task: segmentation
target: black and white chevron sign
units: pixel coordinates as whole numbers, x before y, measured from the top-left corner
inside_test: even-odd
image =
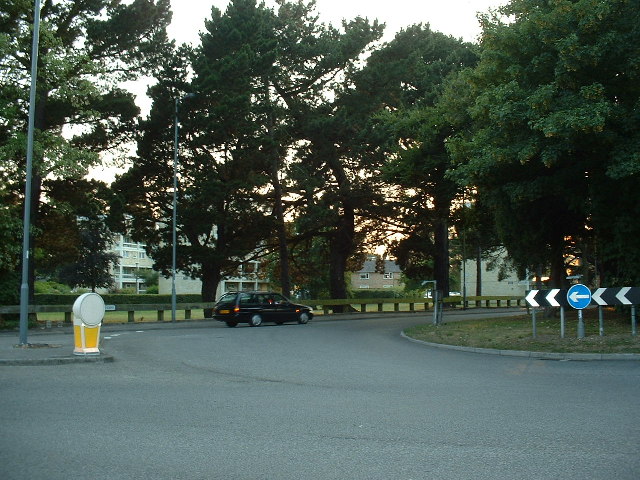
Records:
[[[599,305],[636,305],[640,304],[640,288],[636,287],[622,287],[620,288],[599,288],[592,292],[592,303]]]
[[[537,307],[545,307],[552,306],[556,307],[561,306],[569,306],[566,295],[567,295],[567,289],[552,289],[550,290],[532,290],[526,295],[525,299],[530,306]]]
[[[614,288],[598,288],[592,292],[591,305],[609,306],[620,305],[640,305],[640,287],[618,287]],[[555,307],[563,306],[564,307],[569,306],[566,289],[552,289],[550,290],[532,290],[527,293],[525,299],[528,304],[533,307],[546,307],[550,306]]]

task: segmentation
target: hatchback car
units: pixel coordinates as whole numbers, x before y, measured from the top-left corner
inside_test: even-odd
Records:
[[[235,327],[240,323],[247,323],[251,326],[257,327],[266,322],[273,322],[279,325],[288,322],[296,321],[300,324],[306,324],[313,316],[312,307],[293,303],[280,294],[273,292],[230,292],[224,294],[216,304],[214,308],[214,319],[224,322],[230,327]]]

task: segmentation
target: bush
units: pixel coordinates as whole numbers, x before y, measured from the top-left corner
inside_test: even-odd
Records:
[[[18,305],[20,302],[20,289],[21,277],[19,272],[7,271],[0,271],[0,305]]]
[[[35,282],[34,287],[34,294],[71,294],[71,288],[67,285],[53,281],[44,281],[40,280]]]

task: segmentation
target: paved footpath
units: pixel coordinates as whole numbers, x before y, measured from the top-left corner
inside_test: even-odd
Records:
[[[19,332],[0,332],[0,366],[35,365],[49,365],[90,362],[99,363],[113,362],[114,358],[102,349],[100,354],[75,355],[73,352],[74,348],[74,338],[73,327],[69,325],[64,326],[29,330],[26,345],[20,345]],[[108,336],[110,332],[148,330],[156,329],[197,328],[218,325],[218,322],[202,321],[158,322],[123,324],[102,324],[100,334],[101,338]]]

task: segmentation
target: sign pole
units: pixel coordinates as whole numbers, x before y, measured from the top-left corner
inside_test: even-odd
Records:
[[[532,309],[532,334],[533,338],[536,338],[537,337],[536,314],[536,310],[537,310],[534,306]]]
[[[631,307],[632,323],[632,336],[637,336],[637,326],[636,309],[636,305],[632,305]]]
[[[565,311],[564,306],[560,306],[560,318],[561,334],[561,338],[565,339]]]
[[[575,284],[567,291],[567,300],[570,306],[578,310],[578,333],[577,337],[581,339],[585,337],[585,328],[582,310],[588,306],[591,302],[592,296],[590,290],[584,284]]]
[[[583,319],[583,313],[582,309],[578,309],[578,338],[581,339],[585,337],[585,327]]]
[[[599,319],[599,334],[600,336],[604,336],[604,325],[603,308],[600,304],[598,307]]]

